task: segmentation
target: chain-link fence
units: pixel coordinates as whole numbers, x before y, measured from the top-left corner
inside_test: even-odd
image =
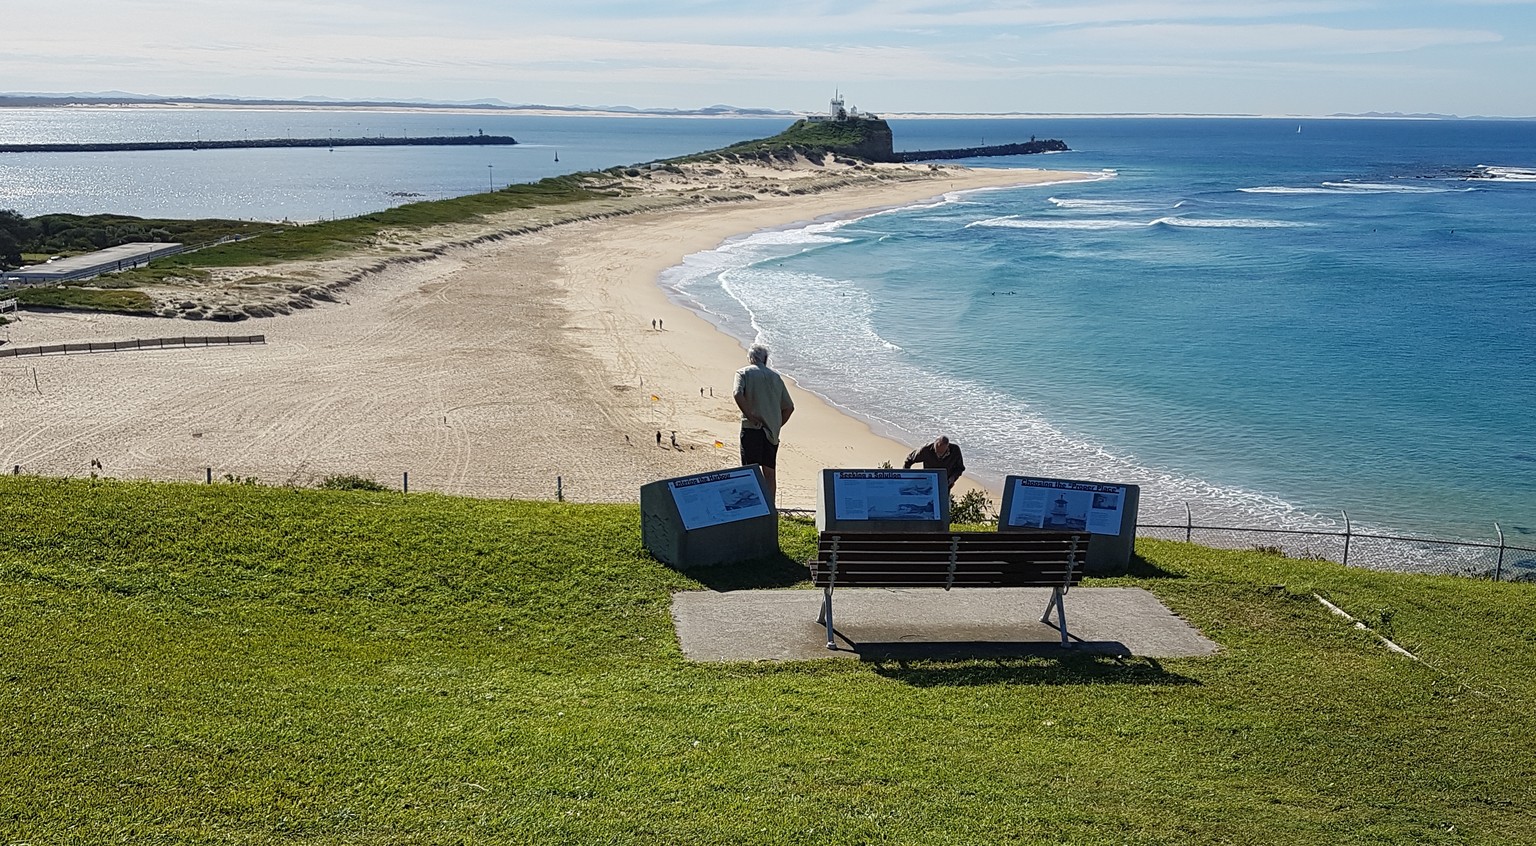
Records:
[[[1387,535],[1354,531],[1347,522],[1343,531],[1291,530],[1201,525],[1189,520],[1182,524],[1137,524],[1137,536],[1192,542],[1211,547],[1231,549],[1257,549],[1276,552],[1292,557],[1321,559],[1375,570],[1468,576],[1504,581],[1536,581],[1536,546],[1511,544],[1495,524],[1496,541],[1487,542]]]
[[[1503,581],[1536,581],[1536,541],[1511,544],[1495,523],[1496,538],[1489,542],[1388,535],[1356,531],[1347,521],[1343,531],[1259,528],[1203,525],[1194,523],[1191,515],[1184,523],[1152,524],[1137,523],[1137,537],[1193,542],[1208,547],[1227,549],[1254,549],[1299,558],[1329,560],[1345,565],[1383,571],[1454,575]],[[782,515],[813,519],[814,509],[780,509]]]

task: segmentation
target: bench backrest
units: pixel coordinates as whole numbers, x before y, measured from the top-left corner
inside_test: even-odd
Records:
[[[822,532],[816,558],[807,563],[816,586],[957,587],[1069,587],[1080,582],[1090,536],[1074,532],[1005,532],[862,533],[844,532]]]

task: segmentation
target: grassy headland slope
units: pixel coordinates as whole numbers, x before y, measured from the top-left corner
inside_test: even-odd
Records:
[[[827,154],[848,157],[869,162],[894,162],[893,134],[888,122],[877,118],[857,118],[843,121],[820,121],[798,120],[782,133],[767,138],[743,142],[693,157],[684,160],[734,159],[739,158],[788,159],[804,156],[820,162]]]
[[[1536,592],[1526,585],[1380,574],[1264,555],[1144,541],[1137,576],[1114,582],[1147,587],[1225,647],[1215,658],[1161,661],[1094,658],[706,666],[682,660],[668,614],[670,592],[706,587],[642,553],[635,507],[471,500],[438,496],[2,477],[0,493],[0,842],[649,843],[1512,843],[1536,841],[1536,719]],[[809,525],[784,523],[784,558],[711,576],[714,588],[791,585],[814,538]],[[1425,662],[1395,656],[1317,606],[1313,591],[1380,625]]]

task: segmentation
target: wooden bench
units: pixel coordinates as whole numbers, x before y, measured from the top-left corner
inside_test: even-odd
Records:
[[[840,531],[821,533],[817,556],[807,562],[813,583],[825,590],[819,622],[826,625],[828,649],[835,649],[832,602],[835,587],[937,588],[1048,587],[1054,592],[1040,621],[1047,624],[1054,608],[1063,646],[1068,640],[1063,597],[1081,578],[1090,536],[1075,532],[961,532],[871,533]]]

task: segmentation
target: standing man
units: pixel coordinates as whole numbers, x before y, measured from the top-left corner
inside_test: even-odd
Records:
[[[911,452],[904,461],[903,469],[911,468],[914,463],[921,463],[925,469],[943,468],[948,476],[948,486],[951,491],[964,471],[965,467],[960,449],[957,444],[952,444],[946,436],[940,435],[931,443]]]
[[[740,442],[740,457],[743,465],[757,464],[761,466],[770,504],[776,508],[776,460],[781,428],[791,417],[794,407],[782,377],[767,366],[769,351],[765,345],[755,344],[749,348],[749,365],[736,372],[733,391],[735,400],[743,415]]]

